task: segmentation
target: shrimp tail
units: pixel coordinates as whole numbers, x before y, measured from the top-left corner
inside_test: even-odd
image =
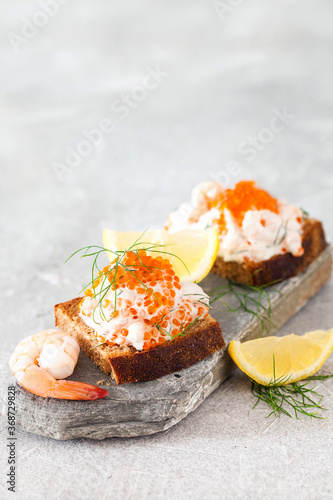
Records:
[[[57,380],[54,385],[47,393],[47,397],[50,397],[58,399],[81,400],[94,400],[108,396],[108,391],[106,390],[90,384],[75,381]]]

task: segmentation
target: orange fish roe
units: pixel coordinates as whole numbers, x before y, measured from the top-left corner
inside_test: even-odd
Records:
[[[225,220],[223,210],[225,207],[229,210],[240,226],[241,225],[246,212],[250,210],[259,210],[266,209],[277,214],[279,212],[278,205],[278,200],[262,189],[257,187],[256,186],[254,181],[241,181],[235,185],[234,189],[227,189],[224,191],[215,199],[210,204],[209,209],[216,207],[221,214],[218,224],[221,232],[225,229]]]
[[[205,317],[208,313],[208,307],[202,302],[197,302],[198,298],[190,295],[183,295],[182,286],[171,265],[170,261],[160,256],[155,257],[149,256],[143,249],[136,252],[128,251],[116,259],[100,273],[94,281],[94,289],[89,289],[85,292],[86,296],[80,304],[80,311],[86,321],[97,316],[95,329],[98,333],[100,326],[105,329],[99,335],[105,337],[107,345],[132,345],[137,346],[140,340],[143,351],[162,344],[173,337],[182,333],[185,328],[199,316]],[[107,290],[106,296],[99,302],[99,293],[104,294]],[[190,284],[194,286],[201,290],[196,284]]]

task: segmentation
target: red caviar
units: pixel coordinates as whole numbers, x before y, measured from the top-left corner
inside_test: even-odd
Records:
[[[191,300],[184,296],[175,309],[176,292],[182,288],[178,277],[173,270],[170,261],[160,256],[156,257],[149,256],[143,249],[136,252],[128,251],[120,258],[115,260],[100,272],[94,282],[95,289],[100,285],[103,289],[110,284],[111,298],[117,290],[116,310],[114,314],[114,301],[107,299],[103,299],[102,306],[110,309],[112,317],[126,318],[130,326],[137,319],[144,325],[143,348],[145,350],[163,343],[183,331],[194,319],[194,312],[191,306]],[[127,325],[120,327],[116,334],[106,341],[108,345],[123,345],[127,340],[129,332]],[[135,291],[133,301],[121,295],[125,289]],[[208,315],[208,307],[202,306],[196,308],[196,315]],[[94,291],[89,289],[85,293],[87,297],[93,297]]]
[[[235,185],[234,189],[227,189],[220,194],[218,198],[214,199],[211,203],[209,208],[215,207],[220,211],[221,215],[219,223],[221,233],[225,228],[225,220],[223,210],[225,207],[229,210],[240,226],[242,224],[245,214],[249,210],[259,210],[266,209],[278,214],[278,200],[262,189],[257,187],[256,186],[254,181],[241,181]]]

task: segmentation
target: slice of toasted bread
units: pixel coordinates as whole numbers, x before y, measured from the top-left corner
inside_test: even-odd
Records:
[[[269,260],[257,262],[245,262],[241,263],[234,261],[225,261],[222,256],[218,256],[213,267],[212,271],[236,283],[250,285],[258,286],[286,279],[299,274],[309,266],[323,251],[327,246],[324,231],[321,222],[314,219],[308,219],[304,222],[303,229],[303,244],[304,251],[303,255],[299,257],[295,257],[290,253],[283,254],[274,256]]]
[[[179,371],[192,365],[224,347],[225,345],[219,323],[210,316],[198,321],[189,328],[187,334],[167,341],[163,344],[149,350],[139,351],[131,346],[115,346],[111,347],[105,344],[95,347],[99,343],[95,335],[95,331],[86,325],[79,315],[78,303],[83,299],[79,297],[67,302],[55,305],[55,322],[57,327],[76,338],[82,350],[104,373],[109,374],[114,378],[117,384],[153,380],[168,374]]]

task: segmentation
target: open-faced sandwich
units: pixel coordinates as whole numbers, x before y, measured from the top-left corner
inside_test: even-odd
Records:
[[[274,198],[266,191],[257,187],[253,181],[241,181],[232,189],[226,189],[221,184],[213,182],[205,182],[196,187],[192,193],[191,202],[183,204],[177,211],[171,213],[167,219],[166,228],[170,233],[189,228],[205,228],[211,226],[217,227],[220,242],[218,255],[212,271],[239,284],[261,285],[287,279],[300,273],[321,254],[327,245],[322,225],[318,220],[308,218],[307,212],[280,199]]]
[[[91,282],[85,291],[85,296],[55,306],[55,317],[57,326],[75,338],[82,349],[104,373],[110,374],[117,384],[153,380],[176,371],[189,367],[225,346],[219,323],[209,315],[209,298],[196,283],[181,283],[169,260],[160,256],[149,255],[145,250],[133,248],[129,251],[114,252],[114,260],[107,266],[94,274]],[[95,254],[89,246],[89,255],[98,255],[105,250],[96,248]]]

